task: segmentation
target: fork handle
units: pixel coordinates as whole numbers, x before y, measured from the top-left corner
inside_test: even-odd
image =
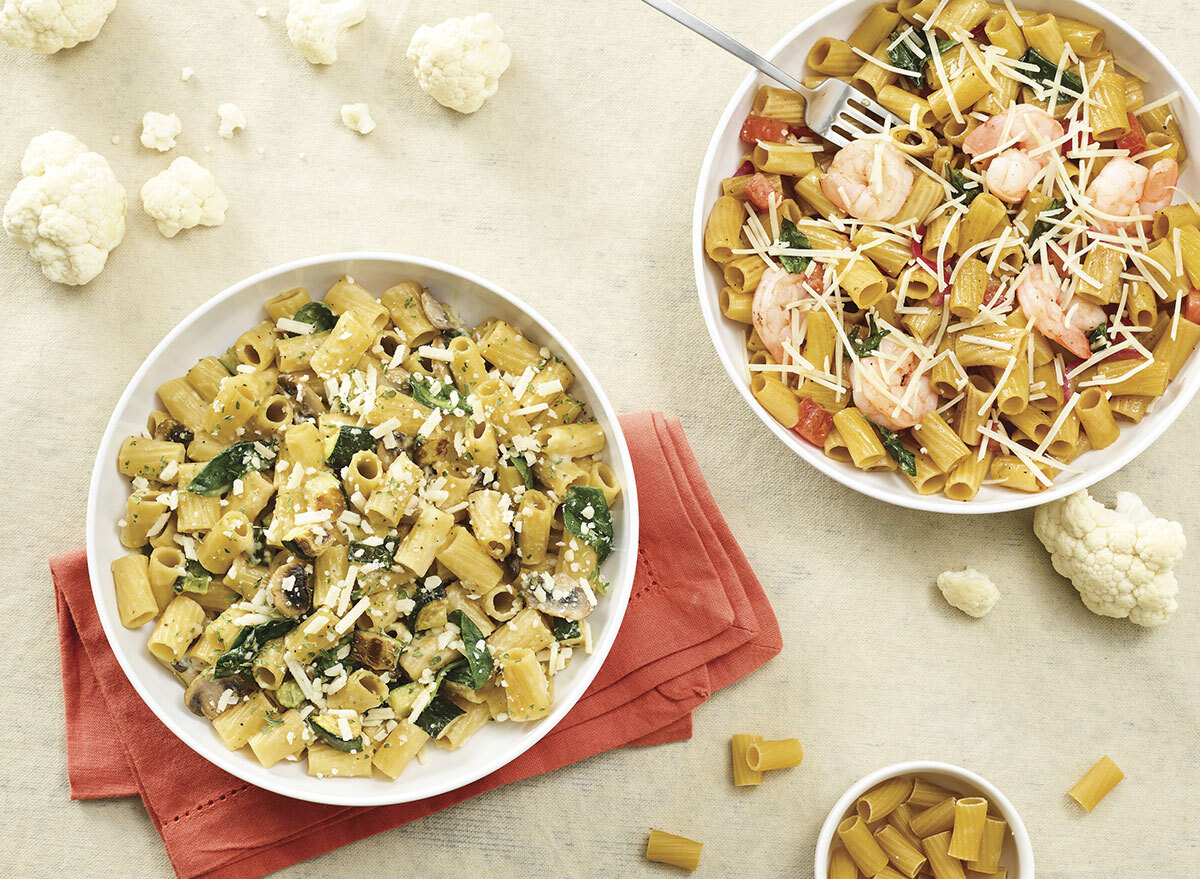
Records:
[[[671,0],[642,0],[648,5],[654,8],[729,52],[791,90],[808,96],[812,92],[794,78],[763,57]]]

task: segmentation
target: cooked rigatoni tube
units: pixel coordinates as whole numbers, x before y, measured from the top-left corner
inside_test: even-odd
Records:
[[[1036,51],[1048,60],[1057,65],[1063,57],[1065,46],[1065,40],[1058,26],[1056,18],[1053,14],[1045,13],[1025,18],[1025,22],[1022,27],[1022,31],[1030,47]]]
[[[159,608],[149,579],[149,559],[141,553],[133,553],[121,557],[113,561],[110,567],[115,586],[118,614],[123,626],[132,629],[140,627],[154,618],[158,614]]]
[[[951,840],[947,850],[949,855],[960,860],[975,860],[978,856],[988,809],[988,801],[980,797],[965,797],[957,800],[955,804],[955,815]]]
[[[1099,387],[1091,387],[1082,390],[1075,411],[1092,447],[1096,449],[1106,448],[1116,441],[1120,433],[1106,395]]]
[[[944,491],[945,495],[952,500],[961,501],[970,501],[977,495],[990,468],[993,452],[988,451],[982,459],[975,453],[970,454],[961,461],[948,473]]]
[[[938,120],[944,122],[950,119],[953,112],[951,105],[959,107],[969,107],[989,93],[992,87],[976,69],[972,68],[929,95],[928,101],[931,109]]]
[[[690,871],[695,871],[699,865],[703,844],[690,839],[656,830],[651,830],[647,843],[646,856],[648,860],[683,868]]]
[[[1123,773],[1107,755],[1101,758],[1069,792],[1070,797],[1078,803],[1086,812],[1090,812],[1124,777]]]
[[[875,49],[870,53],[873,61],[863,60],[860,66],[850,78],[851,84],[865,93],[877,95],[883,88],[893,83],[897,78],[897,74],[891,67],[889,57],[889,38],[885,37]]]
[[[882,827],[873,834],[876,840],[898,872],[911,878],[916,876],[927,862],[926,858],[918,847],[912,843],[894,827],[889,824]]]
[[[917,776],[914,782],[912,792],[906,802],[913,811],[923,810],[942,803],[949,797],[953,796],[951,791]]]
[[[878,434],[865,417],[856,407],[846,407],[833,415],[834,423],[856,467],[865,470],[883,469],[887,467],[888,456]]]
[[[206,618],[204,610],[195,602],[185,596],[176,596],[164,610],[148,641],[148,648],[153,656],[161,662],[168,665],[182,658],[193,641],[201,634]]]
[[[998,869],[1007,830],[1007,823],[1001,819],[989,816],[985,820],[978,856],[966,865],[970,870],[987,875],[994,873]]]
[[[1043,486],[1029,466],[1015,456],[1008,455],[994,458],[989,471],[989,475],[996,483],[1015,490],[1027,492],[1036,492],[1041,490]]]
[[[981,260],[972,257],[964,260],[959,264],[949,298],[950,311],[956,317],[969,319],[974,317],[983,303],[985,294],[990,280],[986,266]]]
[[[803,124],[805,103],[803,96],[791,90],[775,86],[763,85],[757,92],[751,108],[751,114],[793,124]]]
[[[752,742],[746,749],[746,763],[753,771],[760,772],[783,768],[790,768],[800,765],[803,759],[803,746],[797,738]]]
[[[731,739],[731,752],[734,786],[751,786],[760,784],[762,780],[762,771],[753,769],[749,765],[747,759],[747,749],[753,744],[763,741],[763,736],[755,734],[734,734]]]
[[[753,318],[753,294],[744,291],[740,291],[728,286],[723,286],[719,294],[720,308],[724,316],[739,323],[750,324]]]
[[[1125,79],[1108,65],[1104,72],[1091,83],[1089,99],[1097,102],[1090,115],[1091,133],[1098,141],[1110,141],[1118,139],[1129,131],[1129,125],[1125,100]]]
[[[750,385],[753,396],[773,418],[786,428],[790,429],[796,425],[799,419],[799,401],[787,386],[776,376],[763,372],[752,374]]]
[[[972,451],[938,413],[932,412],[923,418],[921,422],[913,428],[913,435],[921,444],[923,450],[943,472],[948,472]]]
[[[867,876],[874,877],[888,865],[888,857],[876,841],[867,825],[859,815],[853,815],[843,820],[837,827],[837,834],[859,870]]]
[[[1027,45],[1023,34],[1013,18],[1007,11],[994,11],[985,23],[984,32],[991,44],[1003,49],[1005,54],[1011,58],[1017,59],[1024,55]]]
[[[920,850],[920,839],[911,829],[911,820],[913,816],[913,810],[907,801],[896,807],[887,817],[888,825],[894,828],[916,850]]]
[[[960,223],[958,250],[963,253],[994,236],[994,231],[1007,215],[1006,208],[1000,200],[990,193],[984,193],[975,197]]]
[[[1172,323],[1172,328],[1166,331],[1154,346],[1153,351],[1155,361],[1165,365],[1168,380],[1174,380],[1182,369],[1187,360],[1200,341],[1200,325],[1181,317],[1176,326]],[[1117,393],[1147,393],[1144,391],[1131,391],[1122,386],[1112,386]]]
[[[733,250],[741,247],[741,231],[746,215],[741,202],[733,197],[725,196],[718,199],[708,217],[705,234],[705,249],[709,257],[718,263],[723,265],[734,259]]]
[[[856,803],[856,811],[867,823],[874,823],[887,817],[893,810],[906,801],[912,792],[913,780],[905,776],[899,776],[883,782],[862,795]]]
[[[943,490],[946,478],[946,474],[940,469],[928,455],[917,451],[913,453],[915,475],[905,472],[905,476],[911,481],[918,494],[925,495],[935,494]]]
[[[947,830],[938,834],[923,838],[922,843],[928,862],[929,867],[936,879],[965,879],[965,873],[960,861],[948,854],[951,832]]]

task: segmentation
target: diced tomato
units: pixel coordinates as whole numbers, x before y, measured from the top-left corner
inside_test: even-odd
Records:
[[[1145,133],[1137,117],[1132,113],[1127,113],[1129,124],[1129,131],[1116,141],[1116,148],[1126,150],[1132,155],[1137,155],[1146,150],[1147,142]]]
[[[754,175],[744,188],[745,195],[752,205],[759,211],[769,211],[772,198],[781,202],[782,198],[769,179],[760,172]]]
[[[735,172],[733,176],[737,177],[750,175],[755,172],[755,167],[751,161],[747,160],[742,163]]]
[[[986,23],[981,23],[972,30],[971,35],[975,40],[982,40],[985,35],[985,29]]]
[[[817,447],[823,447],[833,425],[832,416],[810,398],[806,398],[800,401],[799,418],[793,429],[804,440]]]
[[[789,131],[788,123],[771,118],[758,116],[752,114],[747,116],[740,133],[741,140],[751,144],[760,141],[775,143],[779,143],[784,141]]]
[[[1183,314],[1184,318],[1191,322],[1200,324],[1200,289],[1193,289],[1187,296],[1184,305]]]
[[[1069,138],[1060,145],[1059,149],[1062,156],[1067,157],[1070,152],[1074,150],[1081,149],[1088,145],[1098,143],[1089,131],[1082,131],[1080,132],[1073,132]]]

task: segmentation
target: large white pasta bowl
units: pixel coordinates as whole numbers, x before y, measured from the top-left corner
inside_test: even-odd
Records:
[[[477,276],[442,263],[400,255],[364,252],[327,255],[297,261],[261,272],[217,294],[173,329],[139,368],[120,399],[101,441],[91,482],[87,519],[87,553],[93,595],[107,638],[128,679],[150,709],[185,744],[218,767],[258,787],[301,800],[347,806],[371,806],[416,801],[461,787],[500,769],[536,744],[570,711],[597,674],[616,637],[630,598],[637,554],[638,518],[635,480],[630,456],[614,411],[591,370],[567,340],[551,324],[515,296]],[[489,724],[456,752],[432,748],[426,765],[412,763],[394,783],[377,774],[372,778],[319,779],[307,776],[303,761],[262,768],[248,749],[229,752],[208,722],[187,710],[179,682],[148,653],[149,627],[129,631],[120,624],[109,566],[113,560],[129,552],[119,543],[117,522],[122,515],[129,484],[116,468],[117,451],[124,436],[141,432],[151,411],[160,408],[155,389],[165,381],[183,374],[199,358],[226,350],[240,334],[263,319],[263,305],[271,295],[296,286],[305,287],[318,296],[346,274],[377,295],[400,280],[414,280],[426,285],[439,300],[454,305],[466,321],[474,323],[498,316],[562,358],[577,378],[571,393],[586,402],[610,439],[604,454],[622,482],[623,494],[613,508],[615,548],[603,569],[612,586],[591,617],[594,649],[555,677],[555,699],[550,715],[535,723]]]
[[[1200,356],[1193,356],[1156,406],[1138,425],[1122,424],[1121,438],[1107,449],[1085,453],[1071,465],[1081,472],[1061,474],[1050,488],[1032,495],[985,484],[972,502],[958,502],[939,495],[919,496],[901,473],[864,473],[848,463],[835,462],[777,422],[751,394],[742,325],[723,316],[717,299],[723,282],[719,268],[706,257],[703,238],[707,216],[720,193],[721,181],[738,167],[744,152],[738,133],[759,85],[773,83],[755,72],[746,78],[728,104],[717,125],[704,160],[696,194],[693,227],[694,268],[702,313],[722,364],[749,408],[784,445],[817,469],[850,488],[877,499],[908,508],[959,514],[995,513],[1036,506],[1078,491],[1116,472],[1145,450],[1181,413],[1200,387]],[[1147,101],[1178,91],[1178,119],[1186,139],[1200,134],[1200,105],[1193,90],[1169,61],[1136,30],[1100,6],[1087,0],[1043,0],[1023,6],[1101,25],[1116,56],[1148,76]],[[798,75],[805,71],[805,59],[811,47],[822,36],[847,37],[878,0],[837,0],[793,28],[765,56],[786,71]],[[1180,186],[1193,193],[1200,185],[1200,171],[1193,162],[1181,174]]]

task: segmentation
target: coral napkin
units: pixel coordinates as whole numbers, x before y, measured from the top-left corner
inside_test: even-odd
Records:
[[[677,419],[644,412],[621,419],[635,469],[640,505],[641,531],[633,595],[617,639],[599,675],[572,711],[535,747],[497,772],[461,789],[422,801],[386,807],[346,808],[292,801],[244,783],[221,771],[178,742],[144,704],[127,681],[109,648],[94,608],[83,550],[51,560],[57,600],[67,727],[68,766],[72,799],[139,795],[163,840],[177,876],[250,879],[443,809],[498,786],[549,771],[619,746],[657,744],[689,738],[692,730],[691,712],[714,691],[747,675],[781,650],[780,630],[761,587],[716,508]]]

